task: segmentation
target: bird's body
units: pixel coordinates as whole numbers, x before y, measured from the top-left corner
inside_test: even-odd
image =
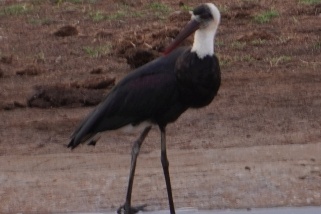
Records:
[[[115,130],[127,125],[137,125],[145,121],[161,126],[165,126],[169,123],[174,121],[186,110],[191,107],[194,108],[202,107],[209,104],[213,99],[217,92],[220,84],[220,76],[218,60],[215,56],[209,56],[199,59],[196,53],[191,53],[190,48],[183,47],[177,49],[170,54],[159,58],[133,71],[116,85],[103,102],[90,114],[86,118],[74,133],[70,145],[74,148],[80,143],[88,139],[98,133],[108,130]]]
[[[153,124],[158,125],[161,131],[161,157],[167,188],[171,214],[175,213],[171,189],[166,151],[165,129],[167,124],[174,121],[184,112],[189,108],[199,108],[210,104],[217,93],[220,86],[221,80],[219,63],[217,58],[214,54],[214,38],[220,19],[220,15],[218,9],[211,3],[201,5],[193,10],[191,20],[184,30],[178,35],[176,39],[166,50],[164,56],[160,57],[133,71],[118,83],[112,90],[103,102],[91,113],[85,119],[72,135],[71,140],[68,147],[75,148],[82,142],[86,141],[100,132],[118,129],[127,125],[136,125],[146,122]],[[147,125],[143,132],[134,144],[132,154],[132,161],[126,201],[124,208],[125,213],[132,213],[135,211],[130,207],[131,196],[131,192],[138,153],[141,145],[150,130],[151,126]],[[193,46],[177,48],[178,44],[196,30]],[[96,144],[94,140],[88,144]]]

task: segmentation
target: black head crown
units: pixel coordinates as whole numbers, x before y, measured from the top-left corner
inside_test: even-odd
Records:
[[[193,15],[197,16],[201,19],[205,21],[205,20],[209,20],[213,19],[213,16],[211,10],[208,5],[204,4],[201,5],[197,7],[192,11],[193,13]]]

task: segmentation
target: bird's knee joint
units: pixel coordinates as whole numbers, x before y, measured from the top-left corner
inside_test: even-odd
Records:
[[[132,149],[132,155],[136,155],[135,156],[139,154],[140,149],[140,145],[139,144],[135,142]]]

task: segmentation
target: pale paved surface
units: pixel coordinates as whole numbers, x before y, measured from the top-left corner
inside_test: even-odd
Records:
[[[267,209],[263,208],[259,209],[243,210],[242,209],[236,210],[215,210],[203,211],[205,210],[200,211],[196,209],[191,208],[187,209],[180,209],[176,210],[176,214],[320,214],[321,212],[321,207],[283,207],[281,208],[271,208]],[[169,210],[161,210],[163,211],[145,212],[139,212],[139,214],[169,214]],[[112,214],[116,212],[102,212],[100,213],[76,213],[79,214]]]
[[[190,151],[169,150],[170,168],[172,180],[174,198],[177,208],[186,206],[202,208],[215,207],[226,208],[231,207],[240,208],[265,206],[267,203],[277,206],[308,204],[317,204],[321,201],[319,176],[320,153],[321,143],[316,144],[294,145],[278,145],[242,148],[217,149],[201,150],[197,149]],[[16,212],[20,211],[33,212],[43,212],[52,210],[63,212],[88,210],[97,211],[111,207],[115,209],[123,202],[127,183],[129,160],[129,154],[118,154],[100,153],[96,154],[80,153],[66,153],[64,154],[18,155],[8,155],[0,157],[1,167],[1,209],[5,212]],[[164,209],[167,205],[167,199],[158,152],[154,151],[140,156],[138,164],[133,193],[133,204],[149,204],[148,209]],[[316,157],[314,161],[309,161],[311,156]]]

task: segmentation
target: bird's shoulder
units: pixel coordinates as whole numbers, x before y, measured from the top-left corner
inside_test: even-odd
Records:
[[[147,87],[151,86],[152,87],[156,87],[161,85],[166,84],[167,81],[172,81],[175,77],[175,67],[177,59],[189,48],[182,47],[175,50],[169,55],[159,57],[152,61],[132,71],[126,76],[116,85],[114,89],[116,90],[128,88],[129,89],[135,89]]]

